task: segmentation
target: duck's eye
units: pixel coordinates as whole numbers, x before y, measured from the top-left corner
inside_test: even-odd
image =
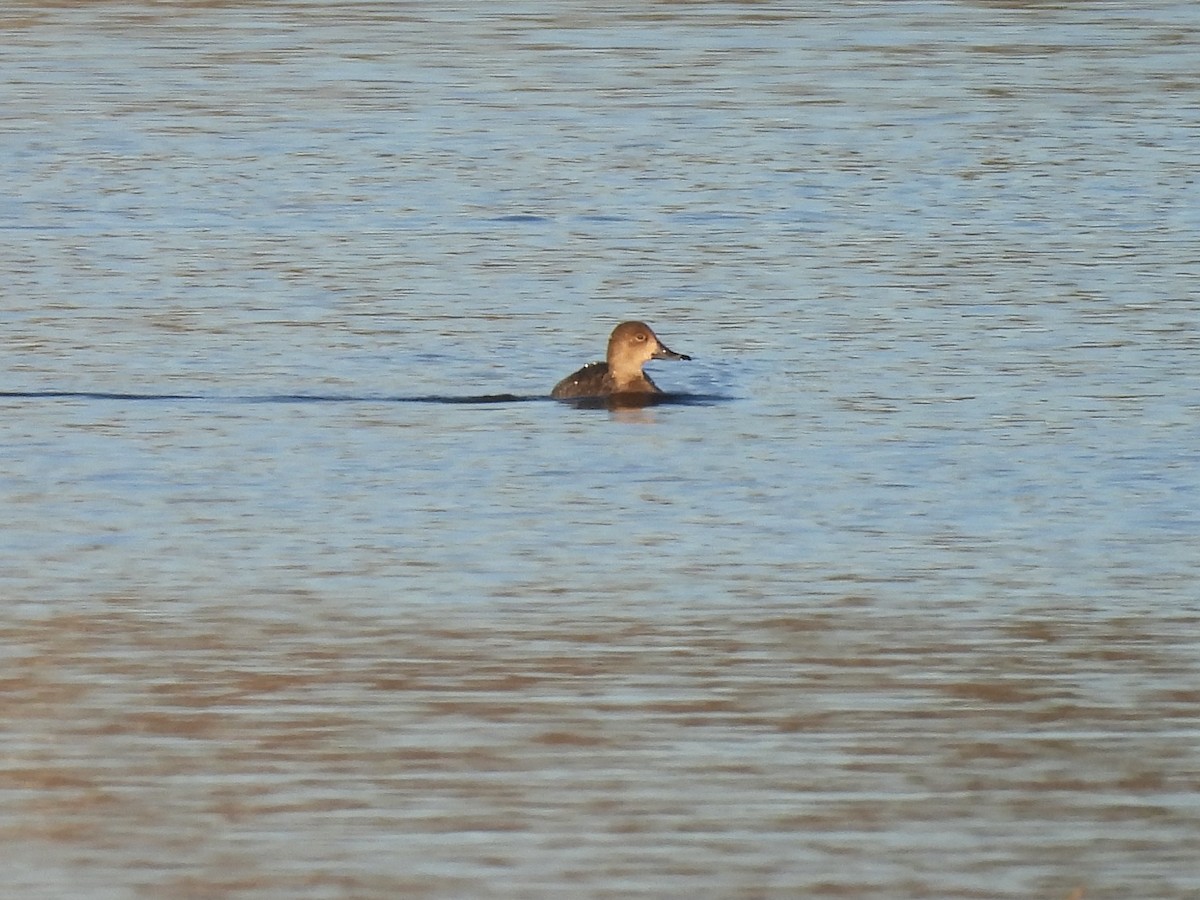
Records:
[[[644,342],[646,339],[646,335],[644,334],[638,334],[635,339],[639,342]]]

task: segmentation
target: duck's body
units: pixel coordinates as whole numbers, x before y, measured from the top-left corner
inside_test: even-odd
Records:
[[[583,367],[558,383],[553,390],[551,396],[556,399],[599,397],[620,393],[632,393],[653,394],[662,392],[644,372],[639,372],[637,378],[619,384],[610,373],[610,368],[608,362],[594,362]]]
[[[688,356],[669,350],[646,324],[639,322],[625,322],[614,328],[608,343],[606,361],[591,363],[560,381],[550,393],[553,399],[581,399],[619,395],[635,395],[658,394],[663,393],[643,371],[644,364],[652,359],[691,360]]]

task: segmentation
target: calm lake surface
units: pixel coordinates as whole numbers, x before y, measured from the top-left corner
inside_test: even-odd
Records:
[[[1194,2],[619,3],[11,2],[0,9],[0,361],[0,676],[4,695],[0,869],[10,896],[26,898],[1019,898],[1139,900],[1200,897],[1200,158],[1200,15]],[[678,401],[637,410],[579,409],[545,399],[556,380],[602,353],[609,330],[626,318],[644,319],[692,362],[652,363],[653,378]]]

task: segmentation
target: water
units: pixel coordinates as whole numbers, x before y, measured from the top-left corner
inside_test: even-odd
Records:
[[[0,157],[5,386],[0,394],[0,649],[6,701],[0,865],[22,897],[808,897],[1181,898],[1199,894],[1200,739],[1200,400],[1197,277],[1200,20],[1192,4],[1015,3],[509,5],[16,2],[0,13]],[[643,317],[691,363],[653,363],[653,378],[684,401],[635,410],[576,409],[543,398],[557,379],[600,354],[613,323]]]

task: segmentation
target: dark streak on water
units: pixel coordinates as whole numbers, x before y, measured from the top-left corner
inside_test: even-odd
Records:
[[[406,396],[295,394],[275,394],[259,396],[223,396],[192,394],[122,393],[87,391],[0,391],[0,399],[24,399],[47,400],[67,399],[82,400],[110,400],[135,402],[158,401],[192,401],[257,404],[349,403],[441,404],[454,405],[488,405],[550,401],[549,396],[521,396],[513,394],[494,394],[467,396]],[[554,401],[579,408],[637,408],[662,405],[707,405],[732,399],[727,396],[665,393],[654,395],[619,395],[612,398],[583,398],[567,401]]]

